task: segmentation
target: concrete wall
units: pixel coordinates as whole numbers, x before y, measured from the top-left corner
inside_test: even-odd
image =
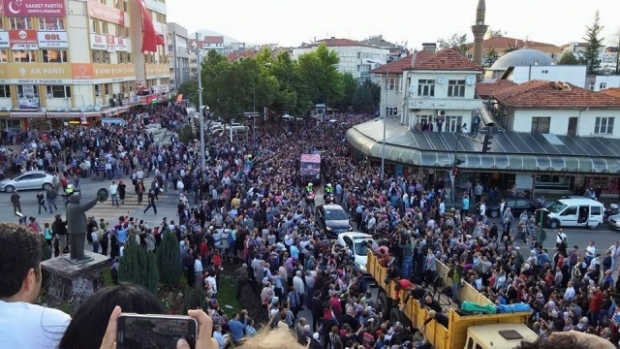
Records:
[[[559,135],[568,135],[569,118],[573,117],[577,118],[576,136],[581,136],[585,137],[590,136],[616,138],[620,137],[620,109],[610,110],[591,109],[587,110],[538,110],[516,109],[510,118],[506,129],[513,131],[530,133],[532,130],[532,117],[551,117],[550,122],[549,133]],[[597,117],[613,118],[613,132],[610,134],[599,134],[595,133],[596,121]]]

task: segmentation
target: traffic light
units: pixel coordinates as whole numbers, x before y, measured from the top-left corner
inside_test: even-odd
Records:
[[[485,134],[483,139],[482,148],[482,153],[485,153],[490,151],[491,149],[491,141],[493,137],[491,135]]]
[[[457,177],[459,173],[459,169],[460,171],[459,167],[457,167],[455,166],[452,170],[452,175],[453,177]]]

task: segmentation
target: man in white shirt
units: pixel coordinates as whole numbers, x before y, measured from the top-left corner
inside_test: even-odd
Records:
[[[198,291],[202,291],[203,289],[202,279],[203,275],[202,276],[203,271],[203,267],[201,259],[199,257],[195,258],[194,266],[195,278],[195,286]]]
[[[204,279],[205,284],[210,286],[212,291],[213,291],[214,298],[217,298],[217,287],[216,278],[214,277],[214,273],[209,273],[209,275]]]
[[[59,310],[32,304],[39,295],[42,279],[41,268],[40,264],[42,253],[39,237],[30,228],[12,223],[0,223],[0,288],[0,347],[15,349],[45,349],[57,347],[71,319],[68,315]]]
[[[112,183],[109,188],[109,192],[111,200],[112,206],[116,205],[117,207],[119,206],[118,193],[118,186],[115,181],[112,181]]]
[[[486,205],[484,201],[481,201],[479,208],[480,212],[480,217],[484,217],[486,214]]]
[[[567,241],[567,236],[561,228],[560,230],[556,232],[556,246],[560,246],[559,245],[565,238]]]
[[[564,294],[564,299],[566,302],[570,302],[575,299],[576,293],[575,289],[574,289],[572,281],[569,281],[567,285],[567,288]]]
[[[615,270],[616,262],[617,258],[620,257],[620,242],[617,241],[614,245],[610,246],[609,250],[611,253],[612,264],[610,269],[613,270]]]
[[[594,241],[590,241],[589,245],[585,248],[586,256],[586,262],[589,263],[590,263],[595,256],[596,254],[596,250]]]

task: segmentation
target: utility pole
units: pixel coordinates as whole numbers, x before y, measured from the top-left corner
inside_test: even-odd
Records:
[[[197,63],[198,96],[198,100],[199,104],[198,109],[200,121],[200,134],[201,168],[203,178],[206,174],[206,158],[204,120],[203,109],[202,111],[203,103],[203,93],[201,71],[201,65],[202,61],[201,56],[200,45],[198,44],[199,40],[199,34],[197,31],[196,36],[196,45]]]
[[[385,106],[383,111],[384,115],[383,126],[383,133],[381,151],[381,167],[380,171],[381,179],[384,180],[385,178],[385,146],[386,140],[387,118],[387,112],[388,96],[389,74],[390,74],[389,69],[389,65],[386,65],[387,71],[385,85]]]

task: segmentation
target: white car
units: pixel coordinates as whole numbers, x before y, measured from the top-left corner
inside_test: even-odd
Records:
[[[44,171],[27,171],[11,179],[7,179],[0,181],[0,190],[9,193],[13,193],[16,189],[21,190],[35,189],[36,190],[47,190],[52,187],[53,175],[49,174]]]
[[[615,214],[617,215],[612,215],[608,217],[608,221],[607,221],[611,229],[620,230],[620,214]]]
[[[365,275],[369,274],[366,267],[367,261],[367,252],[369,248],[368,243],[373,244],[374,241],[371,235],[358,232],[346,232],[338,234],[337,241],[338,246],[347,248],[352,251],[354,259],[354,265],[355,269],[361,271]]]

